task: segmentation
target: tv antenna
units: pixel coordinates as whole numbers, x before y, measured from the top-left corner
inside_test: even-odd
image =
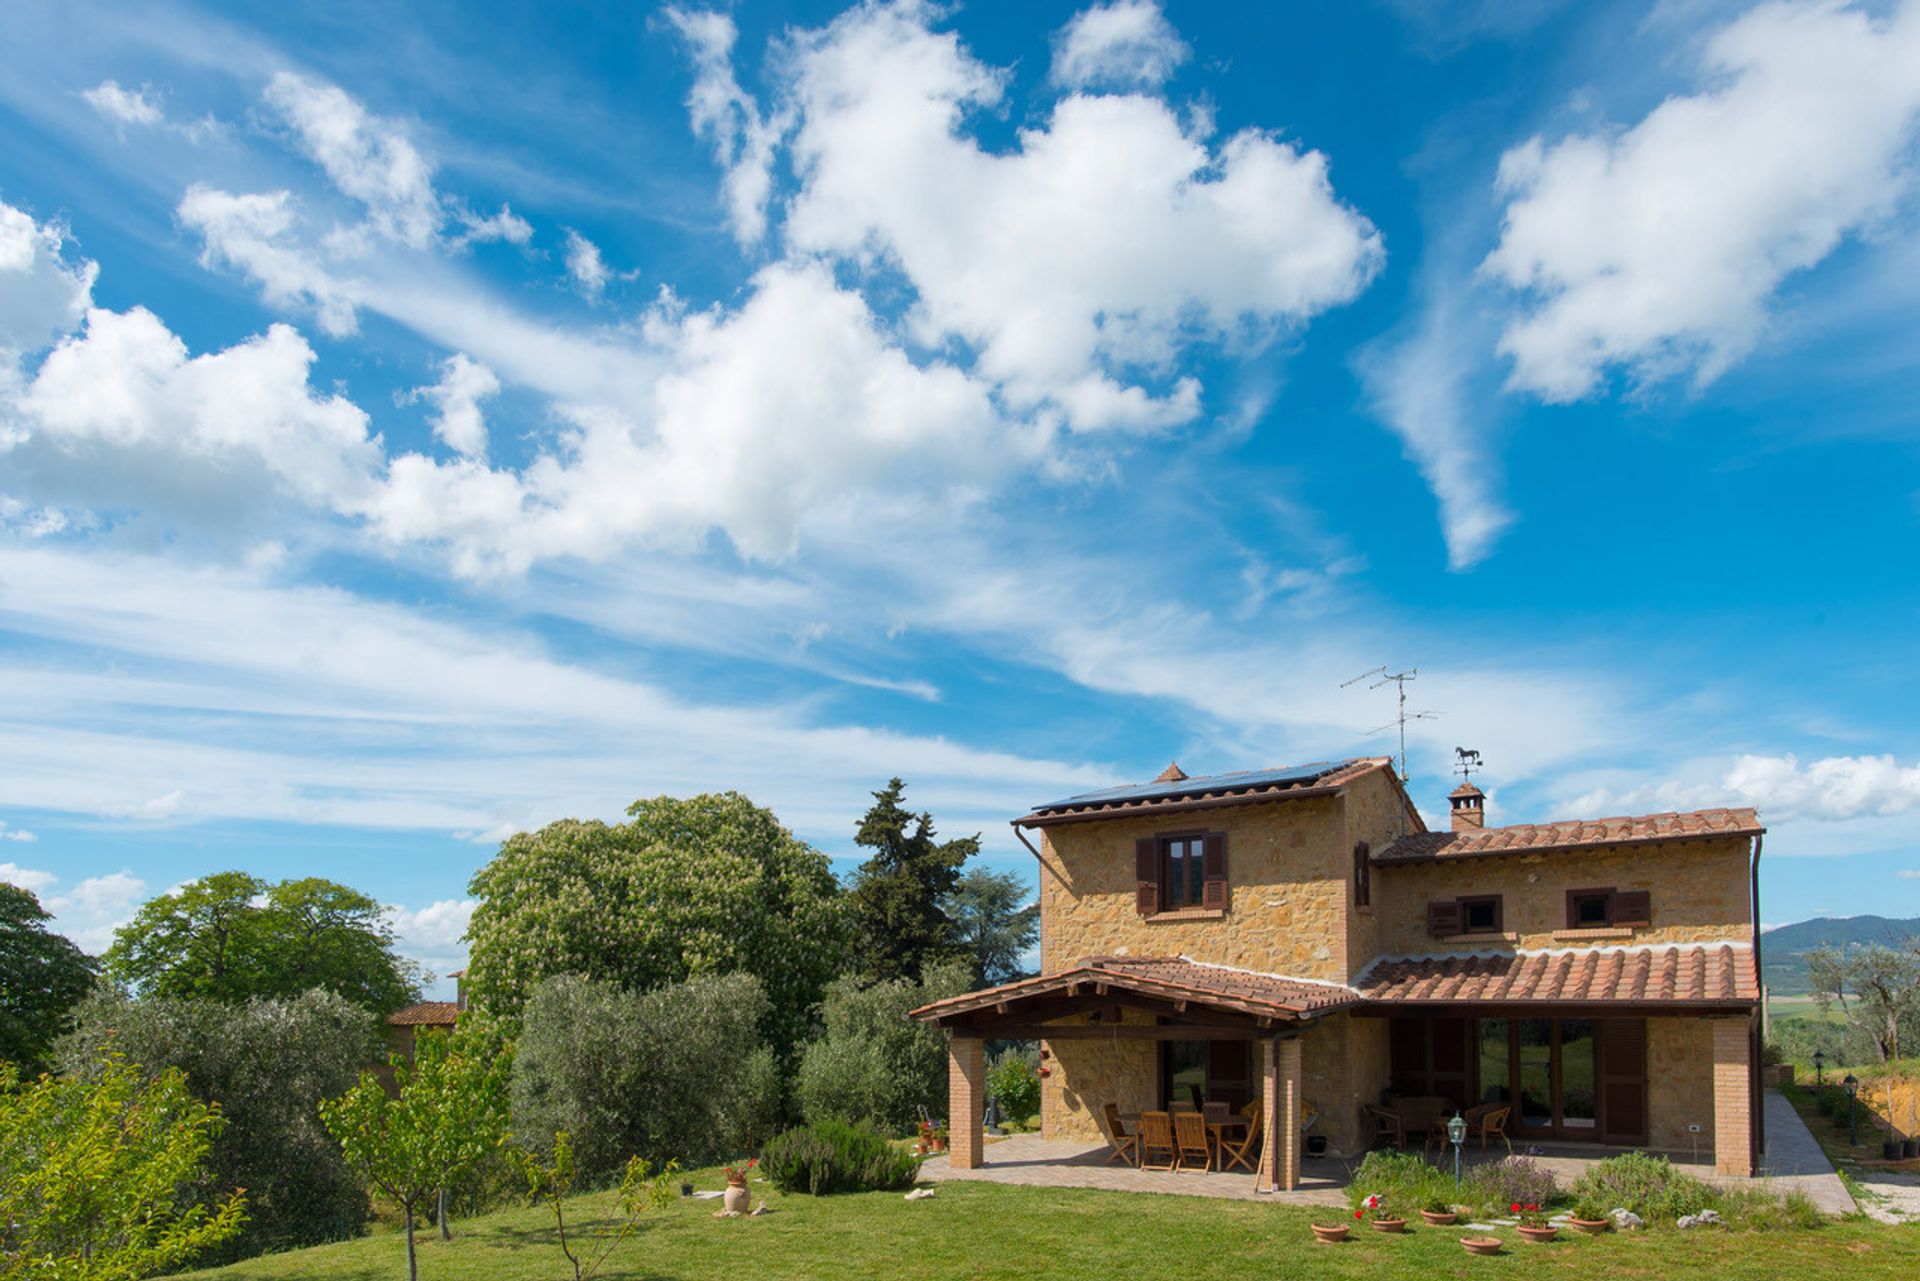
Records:
[[[1398,713],[1396,720],[1366,732],[1370,736],[1398,727],[1400,775],[1403,785],[1408,781],[1406,758],[1406,725],[1409,720],[1434,719],[1438,713],[1423,710],[1407,711],[1406,683],[1417,678],[1418,668],[1392,673],[1384,666],[1379,666],[1340,684],[1342,689],[1372,678],[1370,689],[1377,689],[1391,683],[1397,686]]]

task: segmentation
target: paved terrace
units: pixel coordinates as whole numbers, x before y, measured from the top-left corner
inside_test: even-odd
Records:
[[[928,1181],[979,1180],[1020,1186],[1084,1188],[1233,1199],[1255,1199],[1254,1178],[1250,1173],[1148,1171],[1109,1161],[1106,1144],[1081,1140],[1051,1140],[1025,1133],[987,1142],[982,1168],[952,1169],[946,1157],[932,1157],[922,1165],[922,1177]],[[1721,1179],[1713,1174],[1711,1159],[1697,1159],[1690,1153],[1669,1154],[1677,1165],[1713,1182],[1730,1187],[1763,1187],[1779,1192],[1802,1191],[1825,1213],[1852,1213],[1855,1204],[1800,1118],[1782,1096],[1770,1091],[1766,1096],[1767,1153],[1757,1180]],[[1259,1199],[1294,1205],[1344,1205],[1354,1160],[1304,1158],[1301,1165],[1302,1185],[1293,1192],[1260,1194]],[[1593,1164],[1616,1151],[1569,1145],[1531,1145],[1521,1142],[1513,1150],[1535,1156],[1565,1187]],[[1470,1146],[1464,1156],[1469,1168],[1505,1157],[1504,1148],[1483,1152]],[[1452,1156],[1435,1149],[1433,1160],[1445,1164]]]

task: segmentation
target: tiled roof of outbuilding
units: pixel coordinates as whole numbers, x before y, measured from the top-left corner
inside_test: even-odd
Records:
[[[1442,832],[1411,833],[1400,838],[1372,858],[1376,865],[1602,846],[1753,836],[1765,831],[1752,808],[1719,808],[1691,812],[1581,820]]]
[[[451,1026],[456,1023],[460,1010],[457,1002],[427,1001],[408,1006],[388,1016],[387,1023],[394,1026]]]
[[[1361,995],[1368,1003],[1511,1003],[1574,1004],[1601,1003],[1736,1005],[1757,1002],[1758,992],[1752,949],[1742,944],[1717,943],[1613,947],[1590,947],[1489,955],[1466,955],[1377,961],[1355,981]]]

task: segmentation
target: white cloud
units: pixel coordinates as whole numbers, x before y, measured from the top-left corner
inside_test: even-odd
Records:
[[[442,222],[442,210],[431,181],[431,167],[398,125],[368,113],[361,104],[336,86],[284,71],[275,75],[262,96],[293,130],[301,149],[324,170],[338,190],[364,204],[375,229],[415,248],[426,247]]]
[[[1920,765],[1903,765],[1892,755],[1825,757],[1802,765],[1794,754],[1776,756],[1741,755],[1712,779],[1671,780],[1623,790],[1599,788],[1573,801],[1573,810],[1581,815],[1652,809],[1689,809],[1728,805],[1757,807],[1769,821],[1811,820],[1833,822],[1892,817],[1920,808]]]
[[[504,204],[497,213],[483,218],[465,209],[457,210],[456,215],[464,230],[454,243],[460,247],[475,243],[502,242],[523,246],[529,244],[533,231],[531,224],[511,211],[510,206]]]
[[[1920,99],[1920,3],[1908,0],[1883,19],[1830,2],[1761,4],[1713,35],[1703,48],[1700,91],[1670,98],[1625,132],[1532,140],[1508,152],[1500,165],[1499,190],[1508,200],[1500,243],[1483,264],[1486,273],[1526,296],[1526,308],[1506,327],[1498,348],[1513,361],[1510,384],[1556,402],[1592,394],[1606,370],[1619,366],[1644,382],[1692,370],[1697,383],[1710,381],[1754,347],[1765,326],[1768,300],[1784,279],[1821,261],[1843,240],[1886,217],[1912,185],[1911,146]]]
[[[0,841],[8,841],[18,843],[32,843],[37,842],[38,838],[34,832],[22,829],[14,828],[4,821],[0,821]]]
[[[465,932],[478,901],[470,899],[441,899],[417,910],[395,905],[387,907],[387,918],[395,932],[399,952],[423,964],[440,979],[445,979],[449,971],[463,967],[466,959]],[[449,985],[441,984],[449,997],[453,992]]]
[[[86,878],[65,892],[56,890],[62,880],[57,874],[39,869],[24,868],[12,863],[0,863],[0,881],[14,884],[33,892],[53,918],[51,928],[73,940],[86,953],[98,955],[111,946],[113,931],[130,920],[145,897],[146,882],[127,871]]]
[[[1097,88],[1154,88],[1165,82],[1192,53],[1165,17],[1157,0],[1113,0],[1093,6],[1075,15],[1057,36],[1050,78],[1056,84],[1072,89]]]
[[[726,14],[669,7],[665,13],[685,41],[695,64],[696,79],[686,102],[695,134],[708,142],[723,173],[722,192],[734,234],[742,244],[756,244],[764,237],[767,225],[767,208],[771,195],[774,151],[788,122],[782,117],[768,118],[741,88],[731,66],[731,52],[738,35],[733,21]]]
[[[1901,879],[1920,880],[1920,869],[1901,869],[1896,872],[1896,876]]]
[[[23,867],[11,862],[0,863],[0,882],[12,884],[38,895],[57,883],[59,878],[51,872]]]
[[[461,353],[456,353],[443,363],[441,379],[435,384],[415,389],[406,399],[426,399],[437,408],[432,426],[435,436],[460,455],[471,458],[484,458],[487,446],[487,428],[480,409],[480,401],[498,394],[501,384],[491,369]]]
[[[188,188],[175,212],[184,226],[202,236],[201,262],[210,267],[226,262],[258,281],[268,302],[283,306],[311,305],[324,332],[337,337],[354,333],[363,292],[333,274],[296,240],[295,200],[289,191],[235,194],[196,183]]]
[[[1187,135],[1169,105],[1147,97],[1067,97],[1044,125],[1021,130],[1018,148],[989,154],[961,130],[966,114],[1000,105],[1004,76],[974,59],[953,34],[929,30],[927,7],[906,5],[857,7],[825,29],[793,36],[791,97],[799,114],[792,155],[802,185],[788,207],[789,248],[899,267],[918,295],[909,317],[916,338],[935,347],[955,339],[978,348],[977,368],[1021,411],[1052,406],[1075,428],[1163,428],[1195,416],[1200,388],[1190,377],[1168,384],[1174,357],[1197,340],[1233,340],[1255,350],[1280,330],[1354,297],[1378,270],[1384,254],[1372,225],[1334,197],[1325,156],[1250,128],[1211,149]]]
[[[84,100],[105,118],[117,124],[149,127],[162,123],[164,115],[157,103],[150,98],[144,88],[132,90],[125,89],[113,80],[109,79],[81,93]]]
[[[99,270],[90,259],[71,265],[64,255],[66,235],[55,223],[37,223],[26,212],[0,201],[0,378],[16,358],[43,348],[79,323],[91,301],[91,291]],[[5,440],[4,424],[0,424],[0,444]]]
[[[570,227],[566,232],[565,266],[576,287],[587,299],[598,300],[612,276],[597,245]]]

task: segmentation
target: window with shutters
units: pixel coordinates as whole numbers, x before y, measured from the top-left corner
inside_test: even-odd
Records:
[[[1136,844],[1137,910],[1141,915],[1224,911],[1228,905],[1225,832],[1178,832],[1140,838]]]
[[[1649,891],[1633,891],[1611,888],[1574,889],[1567,892],[1567,928],[1575,930],[1614,927],[1642,926],[1651,924],[1650,895]]]
[[[1488,896],[1457,899],[1460,911],[1460,929],[1462,933],[1499,933],[1502,928],[1502,896]]]
[[[1355,907],[1370,907],[1370,848],[1368,842],[1362,841],[1356,844],[1353,851],[1353,889]]]

